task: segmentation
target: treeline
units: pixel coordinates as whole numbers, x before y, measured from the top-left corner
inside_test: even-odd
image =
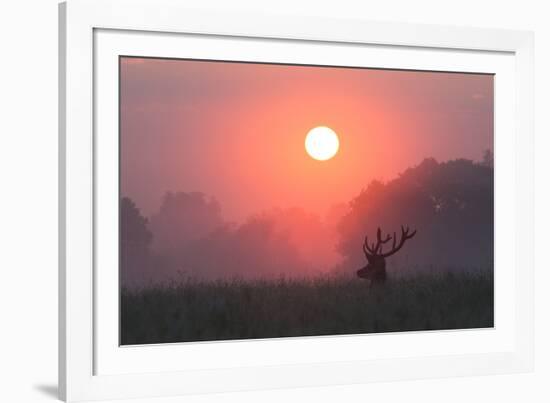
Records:
[[[327,272],[341,259],[335,248],[335,222],[329,224],[318,217],[299,208],[275,209],[252,216],[240,224],[230,223],[223,220],[219,203],[201,193],[169,192],[164,195],[159,211],[148,219],[143,216],[133,201],[126,197],[121,202],[121,277],[124,284],[130,286],[176,278],[180,276],[202,279],[237,278],[305,277],[312,273]]]
[[[399,272],[421,268],[473,269],[492,265],[493,251],[493,169],[492,154],[488,152],[481,163],[463,159],[439,163],[433,159],[426,159],[416,167],[410,168],[394,179],[385,183],[373,181],[345,206],[332,208],[332,213],[323,219],[302,209],[277,209],[252,216],[240,225],[224,221],[219,202],[201,193],[169,192],[164,195],[159,211],[149,218],[144,217],[131,199],[123,197],[120,204],[121,278],[124,285],[129,287],[173,279],[179,276],[209,279],[238,277],[246,278],[301,277],[322,272],[334,271],[353,274],[364,262],[361,246],[365,234],[373,234],[379,225],[385,232],[399,231],[401,224],[418,229],[418,236],[398,255],[392,257],[390,271]]]

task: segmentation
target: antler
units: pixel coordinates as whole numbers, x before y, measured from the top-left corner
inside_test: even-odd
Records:
[[[396,245],[396,235],[394,231],[393,237],[393,241],[392,250],[386,253],[382,253],[379,255],[385,258],[390,256],[394,254],[401,249],[405,242],[413,237],[414,237],[417,231],[415,230],[411,233],[409,235],[409,227],[403,228],[405,227],[401,226],[401,237],[398,245]]]
[[[367,257],[376,255],[382,252],[382,245],[388,242],[392,238],[388,235],[382,240],[381,230],[378,226],[377,233],[377,241],[376,246],[373,242],[369,247],[368,240],[368,236],[365,236],[363,247],[364,252]],[[395,239],[394,244],[395,246]]]

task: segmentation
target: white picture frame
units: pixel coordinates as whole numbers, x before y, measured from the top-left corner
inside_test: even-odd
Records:
[[[269,388],[327,385],[433,377],[532,371],[533,365],[533,290],[534,286],[533,219],[533,35],[528,32],[435,26],[251,14],[209,13],[186,9],[184,3],[167,0],[73,0],[60,4],[60,142],[59,391],[65,401],[161,396]],[[342,65],[438,70],[487,72],[496,74],[495,161],[496,170],[495,327],[492,331],[420,332],[401,335],[311,337],[282,340],[262,340],[122,348],[115,342],[117,311],[113,297],[118,285],[109,268],[117,251],[107,253],[116,216],[108,201],[119,182],[113,179],[113,163],[117,161],[117,138],[113,138],[117,116],[113,116],[117,85],[112,63],[120,54],[178,57],[204,55],[221,59],[325,63],[337,53]],[[369,53],[377,56],[375,65],[360,58]],[[506,226],[514,231],[498,231]],[[232,46],[215,45],[220,41]]]

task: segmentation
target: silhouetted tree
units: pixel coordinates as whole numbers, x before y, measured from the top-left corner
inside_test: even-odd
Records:
[[[164,196],[158,213],[151,217],[151,228],[154,234],[154,240],[153,247],[155,251],[164,254],[170,254],[177,253],[188,241],[199,239],[207,235],[224,224],[221,214],[221,210],[218,202],[213,198],[206,197],[203,193],[195,192],[167,192]]]
[[[133,201],[127,197],[122,197],[120,204],[120,264],[121,278],[123,285],[130,286],[136,284],[140,284],[151,279],[154,273],[151,269],[150,265],[151,261],[150,249],[152,238],[152,234],[148,227],[148,221],[141,213]]]
[[[413,243],[391,261],[394,267],[428,266],[469,267],[492,264],[493,242],[493,168],[462,159],[440,163],[432,159],[425,159],[421,164],[404,172],[397,178],[386,183],[374,181],[351,202],[348,214],[343,217],[338,227],[340,238],[338,247],[345,260],[344,267],[348,270],[360,268],[364,259],[361,244],[366,234],[374,234],[379,226],[388,232],[399,231],[400,225],[407,225],[419,231]]]

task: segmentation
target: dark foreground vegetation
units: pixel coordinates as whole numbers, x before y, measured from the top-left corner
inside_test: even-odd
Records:
[[[487,272],[450,272],[443,274],[421,274],[388,282],[385,286],[369,288],[366,282],[353,278],[326,277],[308,280],[232,281],[203,282],[188,280],[161,286],[153,286],[136,290],[123,290],[121,297],[121,344],[138,344],[306,336],[428,330],[479,328],[493,327],[493,276]]]

